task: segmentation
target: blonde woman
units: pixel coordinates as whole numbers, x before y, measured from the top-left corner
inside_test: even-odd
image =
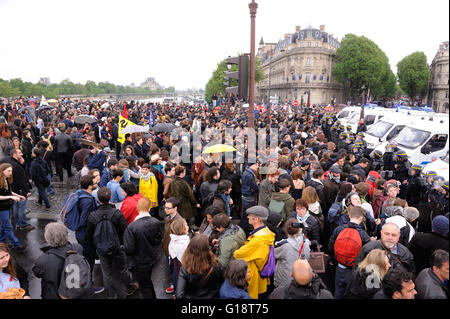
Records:
[[[381,288],[381,282],[391,266],[385,250],[379,249],[374,249],[359,263],[357,268],[353,272],[351,279],[347,286],[344,296],[344,299],[371,299]]]

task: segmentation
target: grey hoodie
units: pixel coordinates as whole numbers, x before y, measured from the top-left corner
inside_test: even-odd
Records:
[[[292,266],[294,262],[298,259],[299,252],[303,242],[303,235],[298,236],[294,237],[289,236],[289,238],[285,240],[275,243],[275,257],[277,261],[276,266],[274,277],[274,283],[275,287],[283,286],[291,281],[290,275],[292,270]],[[301,257],[303,259],[309,260],[310,250],[310,243],[309,239],[306,239],[302,250]]]

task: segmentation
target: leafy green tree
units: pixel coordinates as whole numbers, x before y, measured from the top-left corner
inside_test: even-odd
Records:
[[[339,83],[343,84],[347,97],[355,95],[368,94],[375,92],[375,94],[382,94],[385,90],[383,80],[390,77],[387,67],[389,65],[387,57],[383,51],[371,40],[363,36],[357,36],[353,34],[348,34],[342,39],[340,47],[336,52],[336,58],[337,62],[333,72],[335,78]]]
[[[428,82],[430,78],[430,73],[429,66],[427,62],[427,56],[422,52],[415,52],[403,58],[397,65],[397,74],[399,82],[401,89],[405,91],[411,99],[413,104],[417,95],[423,96],[426,93]]]

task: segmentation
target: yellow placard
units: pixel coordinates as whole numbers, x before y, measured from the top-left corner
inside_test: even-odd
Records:
[[[124,143],[126,134],[120,134],[121,131],[125,128],[130,125],[134,125],[136,124],[132,122],[120,115],[119,118],[118,136],[117,141],[122,144]]]

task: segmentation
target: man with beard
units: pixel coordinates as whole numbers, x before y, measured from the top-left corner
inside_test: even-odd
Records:
[[[392,223],[387,223],[382,227],[381,234],[381,240],[372,241],[364,245],[354,263],[354,270],[358,265],[367,255],[372,249],[382,249],[386,250],[392,269],[402,268],[407,270],[408,272],[415,273],[414,257],[407,247],[399,243],[400,235],[400,230],[396,224]]]

